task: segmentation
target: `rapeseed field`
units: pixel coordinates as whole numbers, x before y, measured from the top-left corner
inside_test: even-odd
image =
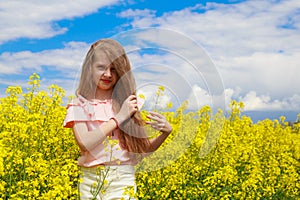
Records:
[[[138,188],[135,198],[140,199],[300,199],[300,123],[289,125],[284,116],[275,120],[266,119],[255,123],[247,116],[243,115],[244,103],[232,101],[229,106],[228,113],[218,112],[213,114],[210,106],[205,106],[195,112],[186,112],[186,102],[175,111],[161,111],[171,123],[174,130],[158,151],[144,158],[140,164],[136,166],[136,181]],[[66,111],[64,99],[65,91],[57,85],[51,85],[47,91],[40,89],[40,77],[36,74],[32,74],[28,83],[28,87],[24,91],[18,86],[9,86],[6,91],[6,97],[0,99],[0,199],[77,199],[79,194],[77,188],[79,173],[77,163],[79,152],[71,130],[62,127]],[[157,95],[162,95],[164,87],[159,87]],[[133,191],[129,188],[123,192],[129,194]],[[171,102],[167,105],[171,107]]]

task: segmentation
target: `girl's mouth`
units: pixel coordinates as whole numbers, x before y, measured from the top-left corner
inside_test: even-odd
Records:
[[[111,82],[111,80],[101,79],[101,81],[107,84]]]

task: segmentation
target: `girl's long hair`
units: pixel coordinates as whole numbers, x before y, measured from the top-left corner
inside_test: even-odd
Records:
[[[92,78],[92,64],[95,53],[99,51],[104,52],[116,70],[118,78],[118,80],[114,88],[112,96],[113,112],[118,113],[123,103],[127,97],[133,94],[136,95],[136,88],[135,81],[133,75],[131,71],[131,66],[128,58],[123,47],[119,43],[114,40],[110,39],[103,39],[92,44],[89,50],[83,63],[82,68],[81,76],[78,88],[76,92],[77,95],[80,95],[88,99],[92,99],[95,95],[97,87]],[[150,146],[150,143],[143,127],[144,123],[138,110],[133,116],[120,125],[119,143],[121,148],[125,149],[130,152],[139,153],[146,153]]]

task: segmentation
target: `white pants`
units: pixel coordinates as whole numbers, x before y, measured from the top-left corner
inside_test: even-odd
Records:
[[[84,200],[91,199],[96,198],[94,199],[109,200],[120,200],[123,196],[123,198],[133,200],[134,198],[128,195],[124,195],[125,188],[129,187],[133,187],[134,193],[136,192],[136,187],[134,177],[134,167],[130,165],[116,165],[112,166],[104,166],[89,168],[81,167],[80,183],[79,185],[80,199]]]

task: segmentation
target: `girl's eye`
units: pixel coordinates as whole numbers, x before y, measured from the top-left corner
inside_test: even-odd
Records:
[[[100,65],[96,67],[100,70],[105,70],[105,66],[102,66]]]
[[[115,68],[111,68],[111,72],[116,72],[116,69]]]

